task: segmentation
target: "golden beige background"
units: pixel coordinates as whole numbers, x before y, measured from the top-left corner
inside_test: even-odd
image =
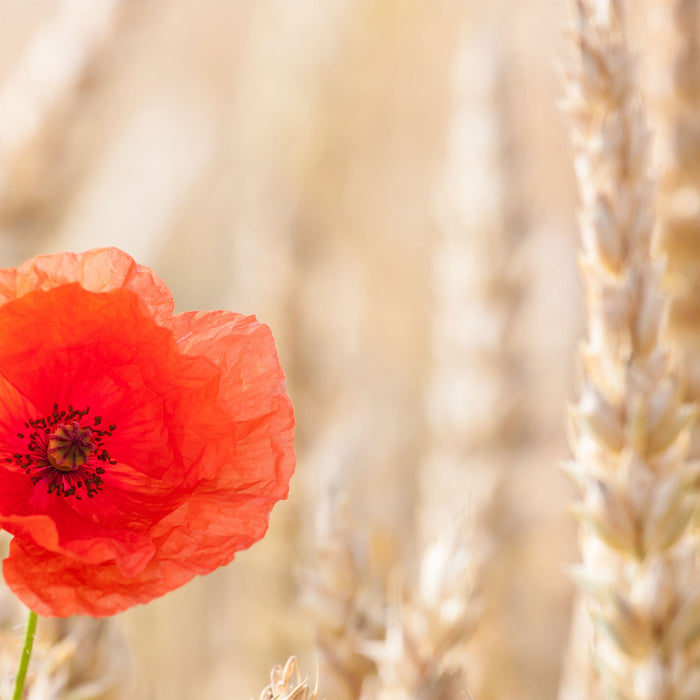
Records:
[[[576,196],[565,120],[557,107],[568,4],[560,0],[435,0],[122,0],[0,1],[0,265],[10,267],[35,254],[116,245],[156,270],[174,292],[177,310],[223,308],[254,314],[273,328],[296,408],[298,465],[289,500],[275,507],[268,537],[220,571],[116,618],[108,637],[71,653],[73,666],[99,652],[107,681],[82,697],[176,700],[258,697],[273,665],[296,653],[305,671],[314,667],[314,611],[303,604],[305,575],[314,568],[314,523],[328,500],[345,498],[353,523],[373,552],[366,579],[387,587],[398,569],[409,579],[425,540],[454,525],[457,512],[469,513],[481,621],[463,654],[474,699],[540,700],[555,697],[567,646],[573,590],[564,568],[577,559],[574,522],[566,510],[574,491],[558,467],[568,456],[563,411],[576,392],[575,346],[584,331],[577,265]],[[0,615],[4,627],[1,669],[13,674],[24,613],[6,595]],[[50,622],[39,622],[39,655],[65,632]],[[328,700],[343,696],[321,665],[322,689]],[[635,16],[637,42],[648,36],[648,18]]]

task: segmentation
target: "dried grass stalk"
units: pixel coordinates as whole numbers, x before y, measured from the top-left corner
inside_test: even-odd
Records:
[[[271,670],[271,683],[261,693],[260,700],[317,700],[318,696],[318,672],[317,672],[314,687],[310,686],[308,677],[303,680],[295,657],[291,656],[287,661],[284,667],[277,665]]]
[[[669,356],[660,339],[666,302],[660,291],[663,264],[652,256],[652,198],[655,191],[648,175],[649,138],[643,108],[635,87],[635,69],[626,38],[622,3],[615,0],[578,0],[578,25],[573,39],[576,60],[568,80],[567,107],[574,125],[575,162],[582,200],[582,265],[588,304],[588,339],[582,351],[584,377],[581,397],[571,412],[572,443],[576,458],[569,467],[583,494],[575,510],[581,524],[583,562],[573,573],[585,595],[593,624],[592,653],[603,697],[621,700],[678,700],[700,697],[700,587],[694,562],[698,546],[686,533],[698,499],[689,487],[697,467],[688,462],[689,430],[696,409],[684,403],[681,385],[669,367]]]

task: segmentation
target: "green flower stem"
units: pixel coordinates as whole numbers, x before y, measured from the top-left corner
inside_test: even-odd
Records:
[[[30,610],[28,617],[24,646],[16,679],[13,700],[21,700],[26,676],[31,655],[35,633],[37,622],[37,614]]]

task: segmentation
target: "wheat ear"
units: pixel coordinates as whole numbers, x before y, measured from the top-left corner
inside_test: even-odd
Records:
[[[457,518],[428,545],[423,553],[417,578],[398,589],[387,607],[386,634],[384,640],[364,643],[363,650],[377,664],[377,678],[365,681],[361,700],[410,700],[417,698],[436,700],[465,700],[470,697],[467,690],[465,646],[473,632],[479,617],[479,606],[472,598],[475,571],[465,518]]]
[[[575,510],[581,523],[582,563],[574,575],[584,592],[593,623],[592,652],[604,698],[624,700],[676,700],[700,697],[700,671],[697,667],[700,636],[700,595],[694,562],[697,544],[686,533],[697,501],[690,486],[694,469],[688,462],[689,429],[695,409],[682,402],[682,387],[669,368],[669,355],[660,340],[666,303],[660,291],[663,264],[652,256],[652,203],[654,188],[648,173],[649,135],[635,81],[635,66],[627,44],[622,3],[615,0],[579,0],[574,63],[568,80],[567,107],[572,120],[576,153],[575,167],[581,194],[582,264],[588,307],[588,338],[582,350],[583,386],[581,397],[571,413],[574,460],[569,467],[583,494]]]

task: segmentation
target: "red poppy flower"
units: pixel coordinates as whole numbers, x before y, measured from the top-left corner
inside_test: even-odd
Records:
[[[16,269],[0,270],[0,526],[14,536],[3,566],[6,583],[31,610],[46,616],[90,615],[105,616],[148,601],[226,563],[265,534],[272,505],[286,496],[293,467],[293,412],[270,330],[254,318],[223,311],[174,313],[172,294],[153,272],[114,248],[35,257]]]

